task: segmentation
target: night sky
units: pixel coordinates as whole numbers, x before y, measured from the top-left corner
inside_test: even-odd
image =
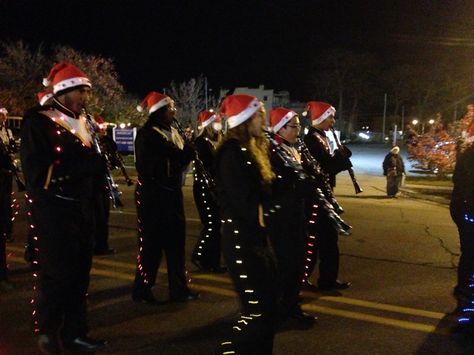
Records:
[[[0,40],[22,40],[34,47],[40,43],[69,45],[79,50],[114,58],[120,79],[127,91],[140,95],[169,86],[171,80],[182,81],[201,74],[207,76],[210,87],[256,86],[260,83],[277,90],[289,89],[293,98],[304,99],[311,60],[324,49],[337,47],[376,53],[387,66],[406,61],[422,61],[428,56],[441,51],[449,51],[455,55],[474,56],[474,0],[401,0],[251,1],[206,1],[116,0],[72,1],[0,0]]]

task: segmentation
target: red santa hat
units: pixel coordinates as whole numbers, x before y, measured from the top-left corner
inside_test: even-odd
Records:
[[[53,93],[50,88],[38,93],[37,94],[38,101],[41,106],[44,106],[48,100],[52,98],[53,97]]]
[[[220,108],[220,112],[226,116],[229,129],[233,128],[239,125],[251,117],[262,105],[262,104],[256,97],[248,95],[242,94],[236,95],[230,95],[225,98],[222,103]]]
[[[141,112],[145,109],[149,110],[148,111],[148,114],[151,114],[161,108],[169,104],[174,101],[168,96],[154,91],[151,91],[137,107],[137,111]]]
[[[274,133],[276,133],[283,127],[294,117],[298,114],[297,113],[291,110],[282,107],[278,107],[270,112],[270,124]]]
[[[217,113],[212,111],[201,111],[198,116],[197,129],[202,130],[206,127],[212,123],[217,120]]]
[[[105,120],[103,117],[97,114],[95,115],[94,116],[94,120],[100,130],[103,131],[106,129]]]
[[[54,94],[59,94],[63,93],[63,91],[81,86],[85,86],[92,87],[90,80],[85,73],[71,63],[62,62],[53,66],[47,78],[43,78],[43,85],[47,87],[52,85],[52,90]]]
[[[308,102],[304,111],[303,114],[305,117],[309,110],[311,114],[312,125],[317,125],[321,123],[325,120],[330,116],[336,114],[336,109],[328,103],[315,101]]]

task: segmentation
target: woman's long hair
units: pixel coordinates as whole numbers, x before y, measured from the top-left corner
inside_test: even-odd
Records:
[[[264,184],[270,184],[275,177],[275,175],[271,167],[269,152],[269,141],[264,137],[252,137],[249,131],[249,125],[252,118],[249,119],[237,126],[229,130],[221,142],[223,143],[231,139],[235,139],[239,141],[241,146],[247,148],[258,167]]]

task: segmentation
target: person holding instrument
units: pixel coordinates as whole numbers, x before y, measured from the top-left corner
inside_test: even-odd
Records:
[[[38,296],[32,303],[35,308],[33,319],[41,353],[52,354],[62,353],[63,347],[68,350],[82,352],[92,352],[104,347],[106,341],[93,339],[88,336],[86,294],[87,296],[93,249],[93,196],[95,185],[106,171],[105,160],[93,150],[92,134],[82,113],[90,97],[92,84],[86,74],[72,64],[63,62],[55,65],[43,83],[53,88],[54,95],[52,105],[40,110],[29,110],[22,127],[20,155],[29,198],[32,221],[37,232],[39,263]]]
[[[318,216],[314,219],[312,218],[314,213],[313,209],[318,204],[308,203],[307,210],[309,235],[315,239],[309,243],[315,246],[311,261],[306,270],[307,277],[305,279],[303,287],[308,290],[340,290],[349,288],[351,283],[338,280],[339,264],[338,232],[329,219],[322,216]],[[306,110],[310,112],[312,126],[304,138],[304,142],[310,154],[320,165],[321,173],[328,175],[337,171],[337,163],[333,155],[331,155],[328,141],[325,132],[333,126],[335,119],[335,108],[328,103],[312,101],[307,104]],[[320,260],[319,269],[318,287],[316,288],[308,279],[314,269],[318,256]]]
[[[216,145],[219,138],[220,124],[220,119],[216,112],[205,111],[199,112],[197,125],[198,131],[198,135],[194,142],[199,160],[195,159],[194,170],[193,195],[202,225],[202,229],[197,243],[194,249],[191,260],[200,270],[219,273],[227,270],[220,266],[221,252],[220,214],[215,195],[215,172],[214,165]]]
[[[138,132],[135,142],[136,166],[138,177],[136,192],[136,199],[138,226],[138,242],[139,252],[137,258],[137,266],[132,297],[135,302],[153,303],[157,302],[151,290],[154,285],[163,252],[166,254],[170,300],[176,302],[185,302],[197,299],[199,295],[188,288],[185,266],[185,222],[182,187],[182,174],[185,169],[195,157],[194,148],[182,138],[177,130],[172,125],[175,118],[176,110],[174,101],[167,95],[151,91],[137,108],[140,112],[147,108],[148,114],[148,119],[144,125]]]

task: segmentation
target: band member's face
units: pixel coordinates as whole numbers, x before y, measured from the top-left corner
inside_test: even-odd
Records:
[[[175,119],[177,109],[176,108],[175,103],[176,102],[172,101],[166,106],[166,109],[163,118],[165,122],[165,123],[170,125],[172,124],[174,119]]]
[[[278,131],[278,134],[291,144],[292,144],[296,143],[296,141],[300,132],[301,127],[300,122],[298,116],[294,116],[285,126]]]
[[[254,137],[258,137],[262,136],[263,131],[265,127],[265,109],[263,105],[262,105],[260,109],[255,113],[251,119],[249,127],[249,133]]]
[[[64,105],[72,111],[78,115],[86,106],[91,97],[91,89],[88,87],[81,87],[58,97],[58,100]]]
[[[327,130],[333,127],[335,120],[335,119],[334,115],[330,115],[328,118],[318,125],[319,128],[323,130]]]
[[[0,126],[1,126],[5,123],[6,119],[7,118],[5,114],[1,113],[0,114]]]

